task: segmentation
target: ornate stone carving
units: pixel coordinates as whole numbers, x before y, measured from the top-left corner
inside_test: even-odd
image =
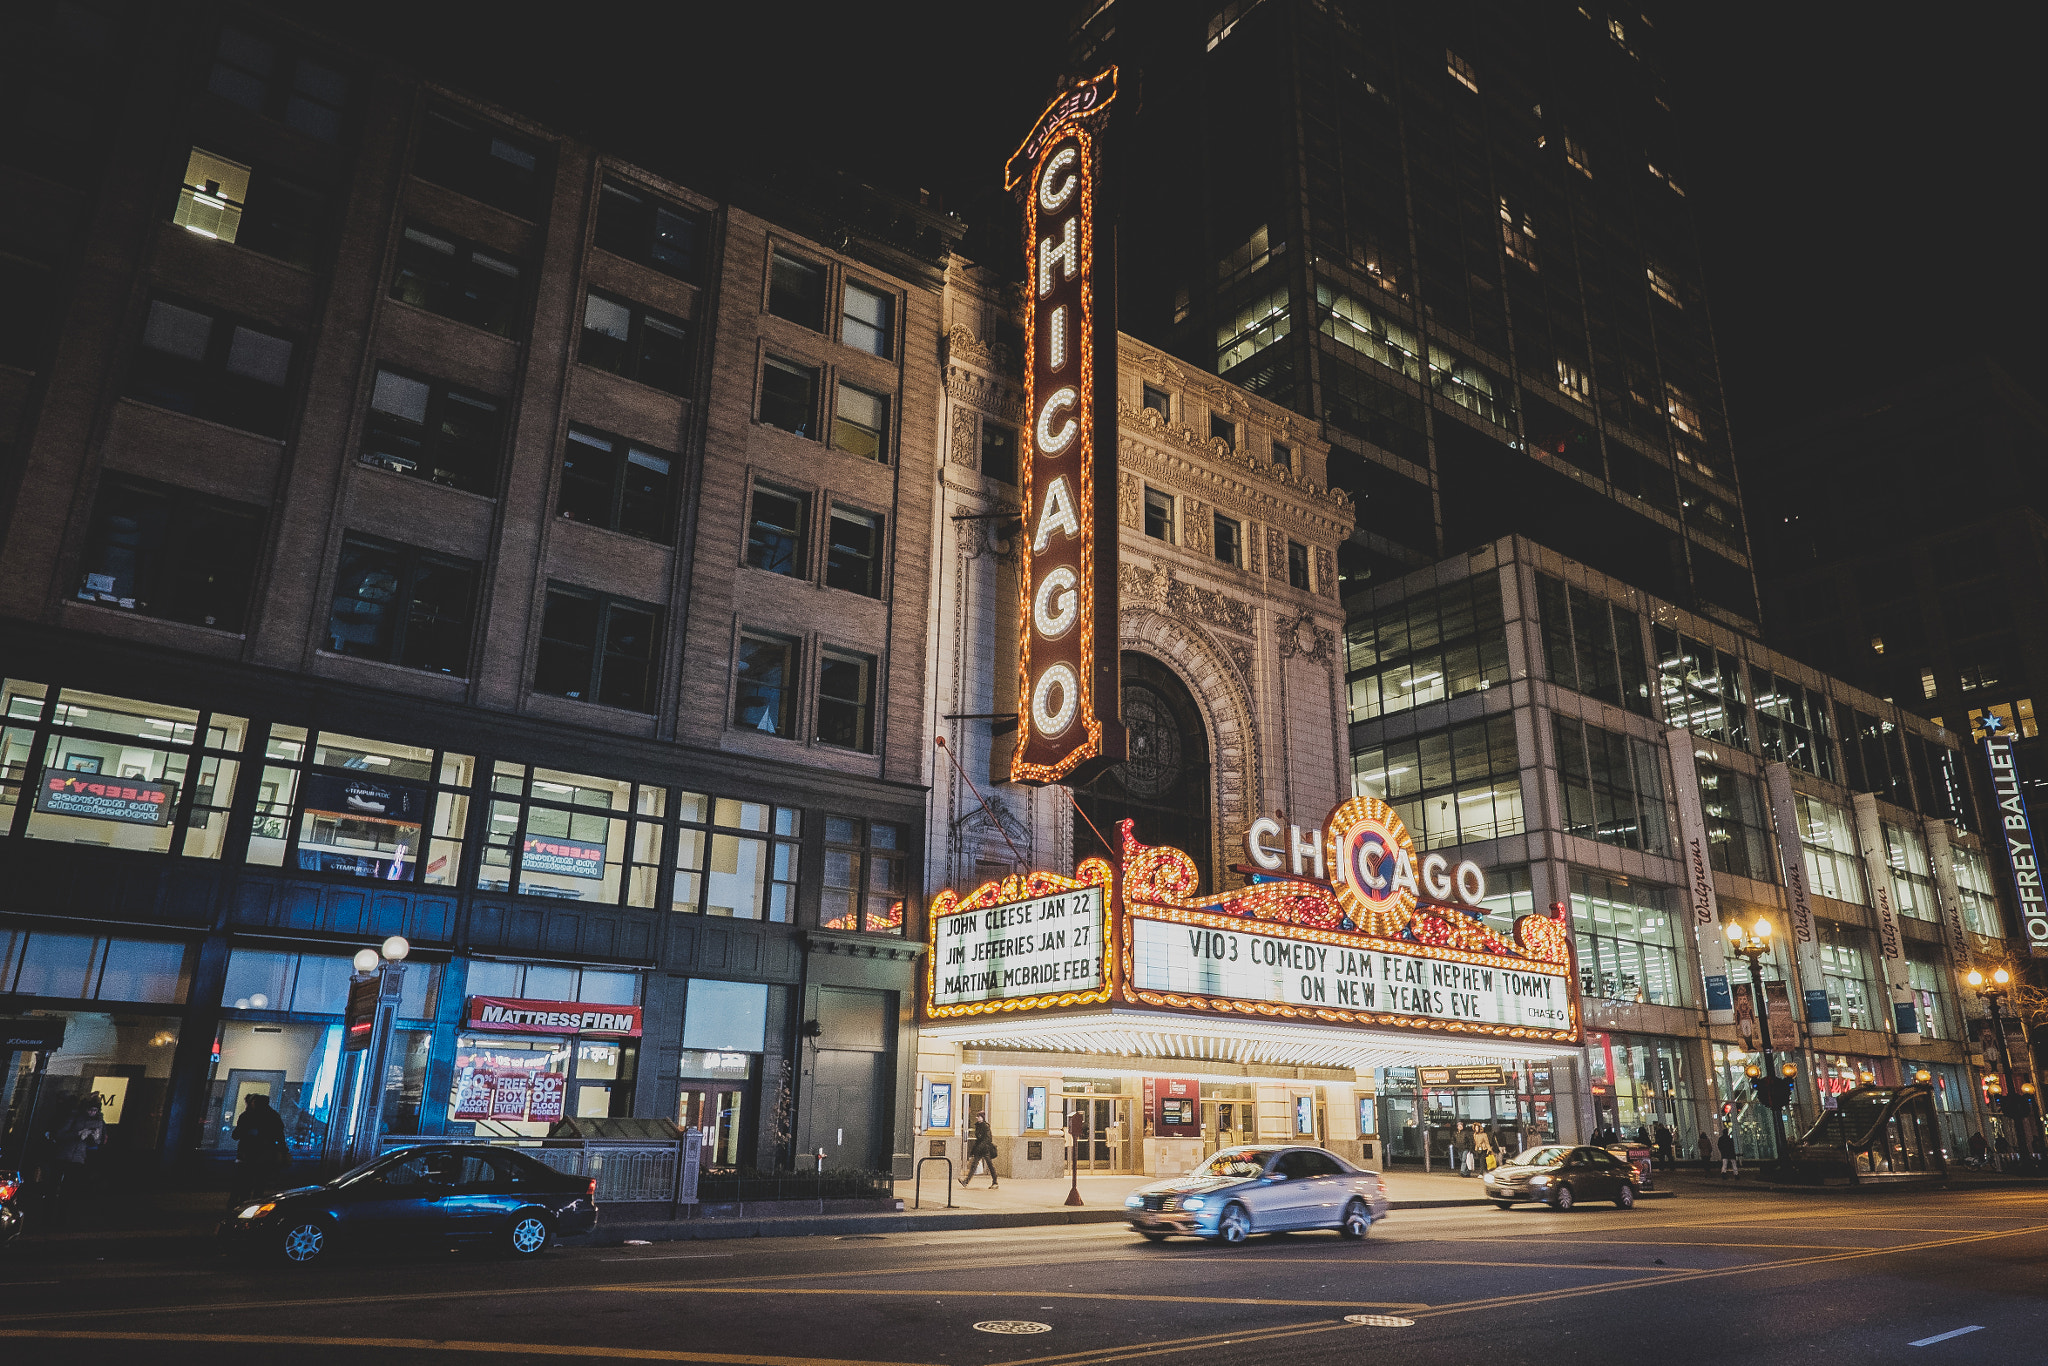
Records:
[[[946,391],[954,400],[1020,425],[1023,420],[1023,397],[1019,387],[974,372],[950,366],[945,375]]]
[[[1121,525],[1134,529],[1140,529],[1142,525],[1141,503],[1142,487],[1139,477],[1132,473],[1119,471],[1119,521]]]
[[[1305,609],[1296,616],[1280,620],[1276,625],[1276,641],[1282,659],[1299,655],[1311,663],[1326,665],[1335,658],[1335,633],[1322,627],[1316,622],[1312,613]]]
[[[1169,570],[1164,600],[1168,610],[1249,636],[1254,630],[1255,613],[1251,605],[1222,593],[1195,585],[1173,576]]]
[[[1327,547],[1317,546],[1314,550],[1316,573],[1316,590],[1320,596],[1333,600],[1338,598],[1338,577],[1335,557]]]
[[[1119,567],[1119,591],[1123,606],[1128,607],[1134,603],[1151,603],[1164,607],[1172,574],[1163,566],[1147,567],[1123,561]]]
[[[953,409],[950,453],[949,457],[950,463],[970,469],[976,468],[978,463],[978,451],[977,446],[978,424],[974,413],[966,407],[956,405]]]
[[[993,368],[993,358],[990,347],[982,342],[970,329],[963,325],[955,324],[946,333],[948,355],[985,368]]]
[[[1287,548],[1285,535],[1278,528],[1266,527],[1265,548],[1266,571],[1269,577],[1283,580],[1287,575]]]
[[[1209,505],[1190,497],[1182,499],[1181,534],[1182,544],[1191,551],[1202,554],[1209,554],[1213,529]]]
[[[1204,465],[1247,472],[1291,489],[1307,503],[1320,506],[1333,520],[1348,522],[1356,517],[1349,494],[1340,488],[1327,488],[1287,466],[1278,466],[1251,451],[1247,442],[1235,451],[1219,437],[1211,437],[1188,426],[1171,424],[1154,410],[1140,406],[1134,409],[1126,400],[1118,398],[1120,426],[1137,429],[1139,435],[1158,444],[1177,446],[1197,456]],[[1120,443],[1120,450],[1132,443]]]

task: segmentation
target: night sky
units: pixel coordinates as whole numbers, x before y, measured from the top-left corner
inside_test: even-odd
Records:
[[[1906,9],[1702,4],[1663,11],[1659,23],[1684,136],[1686,184],[1698,225],[1738,454],[1746,441],[1880,391],[1944,362],[1988,354],[2038,397],[2048,397],[2038,322],[2048,304],[2039,201],[2043,121],[2028,44],[2005,24],[1966,29],[1952,17],[1918,12],[1941,29],[1892,23]],[[761,158],[795,156],[901,190],[932,189],[972,224],[1015,212],[996,184],[1001,162],[1047,98],[1059,62],[1066,5],[912,0],[883,4],[587,4],[547,8],[372,1],[345,11],[307,8],[318,24],[347,24],[365,43],[391,51],[399,34],[412,64],[719,195]],[[986,259],[998,249],[983,227],[968,236],[966,253]]]

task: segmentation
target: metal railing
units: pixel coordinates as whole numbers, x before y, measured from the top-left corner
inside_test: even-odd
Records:
[[[591,1139],[557,1140],[498,1137],[454,1140],[432,1136],[384,1136],[381,1147],[386,1152],[433,1143],[456,1141],[515,1149],[564,1174],[597,1180],[596,1198],[599,1203],[652,1202],[693,1205],[698,1202],[696,1154],[685,1151],[701,1142],[701,1136],[688,1133],[672,1142]]]

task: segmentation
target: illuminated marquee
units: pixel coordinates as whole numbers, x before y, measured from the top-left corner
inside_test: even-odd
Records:
[[[1056,99],[1006,168],[1007,185],[1024,193],[1027,265],[1025,378],[1028,431],[1021,455],[1022,518],[1020,592],[1019,728],[1009,770],[1012,781],[1041,784],[1086,777],[1093,767],[1122,758],[1116,642],[1115,427],[1115,296],[1113,243],[1101,242],[1099,116],[1116,95],[1113,68]],[[1097,524],[1111,529],[1098,545]]]

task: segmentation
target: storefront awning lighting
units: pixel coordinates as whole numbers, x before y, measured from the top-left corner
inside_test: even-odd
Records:
[[[1369,1068],[1549,1059],[1568,1051],[1556,1044],[1482,1038],[1465,1041],[1437,1034],[1409,1035],[1382,1031],[1240,1019],[1222,1022],[1137,1010],[1110,1010],[1084,1014],[926,1023],[923,1036],[969,1048],[1004,1048],[1194,1062],[1212,1061],[1252,1066]]]

